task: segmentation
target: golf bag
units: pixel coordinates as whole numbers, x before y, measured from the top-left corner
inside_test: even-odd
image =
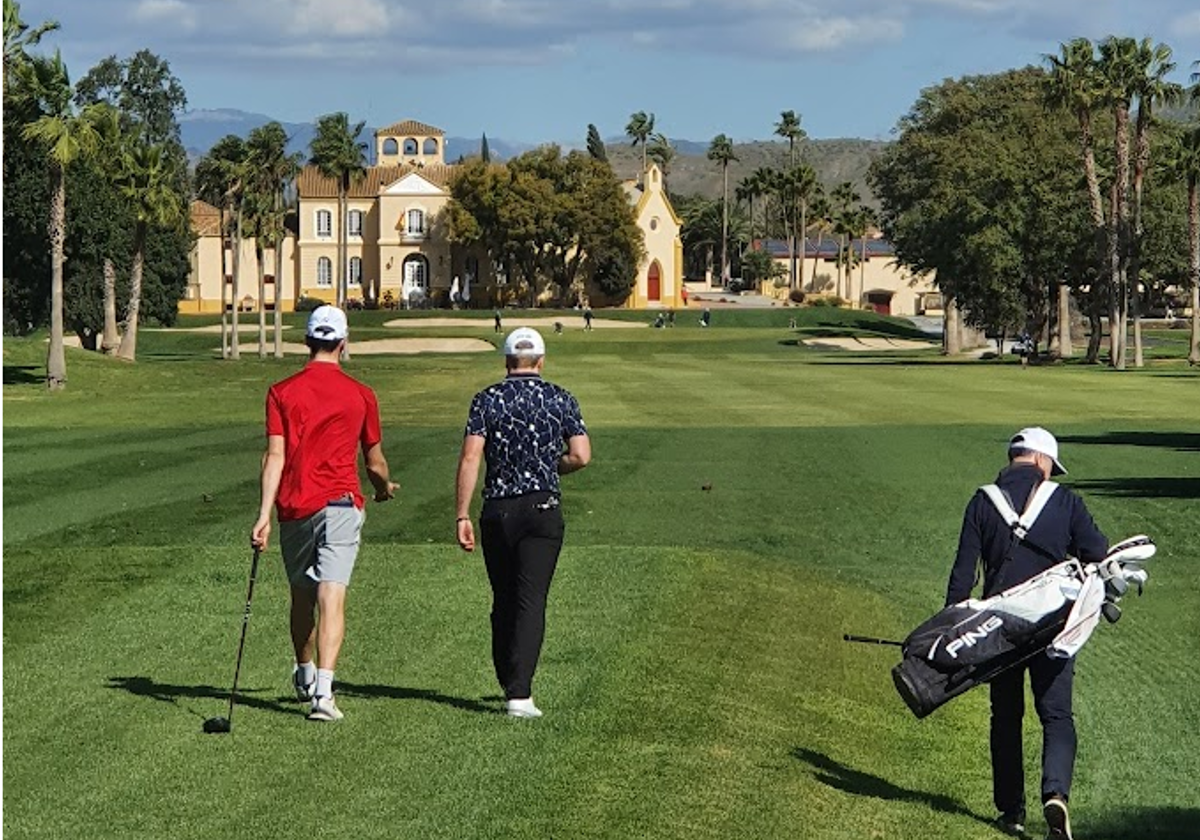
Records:
[[[1039,654],[1069,659],[1084,645],[1102,615],[1111,623],[1120,617],[1119,601],[1133,583],[1140,593],[1148,577],[1141,563],[1154,555],[1156,549],[1149,537],[1136,536],[1113,547],[1102,562],[1085,564],[1071,558],[1024,582],[986,600],[970,599],[948,606],[915,629],[902,643],[903,660],[891,671],[897,691],[916,717],[923,718],[950,700]]]

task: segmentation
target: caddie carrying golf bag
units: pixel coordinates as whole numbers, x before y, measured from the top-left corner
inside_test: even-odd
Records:
[[[1084,645],[1102,615],[1111,623],[1120,617],[1119,601],[1132,582],[1140,592],[1148,577],[1140,563],[1155,554],[1155,544],[1146,536],[1136,536],[1112,547],[1103,562],[1084,564],[1071,558],[998,595],[982,600],[970,599],[948,606],[915,629],[902,643],[903,660],[891,671],[898,692],[915,715],[920,719],[955,697],[1036,655],[1070,658]]]

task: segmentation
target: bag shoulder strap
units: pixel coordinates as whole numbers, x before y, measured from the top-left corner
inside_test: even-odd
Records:
[[[1009,496],[995,484],[986,485],[980,488],[993,504],[1002,518],[1018,539],[1025,541],[1028,533],[1035,523],[1059,485],[1051,481],[1043,481],[1029,499],[1024,511],[1018,515]]]

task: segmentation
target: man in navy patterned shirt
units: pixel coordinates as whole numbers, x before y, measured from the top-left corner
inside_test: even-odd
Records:
[[[510,333],[504,344],[507,378],[475,394],[470,410],[457,472],[457,540],[464,551],[474,551],[476,539],[469,511],[482,457],[487,463],[479,532],[492,593],[492,655],[496,676],[505,694],[508,715],[533,719],[543,714],[532,702],[532,681],[544,637],[546,600],[562,544],[565,527],[560,507],[559,476],[584,468],[591,459],[590,441],[576,400],[568,391],[541,378],[546,346],[540,334],[531,328],[519,328]]]

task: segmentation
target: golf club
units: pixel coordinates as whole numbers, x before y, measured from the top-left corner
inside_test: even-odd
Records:
[[[849,642],[902,647],[904,643],[901,641],[884,639],[872,637],[868,637],[851,634],[843,634],[843,641]]]
[[[204,721],[203,732],[211,734],[219,734],[230,733],[232,729],[232,720],[235,702],[236,692],[248,626],[251,613],[251,605],[259,561],[260,551],[257,545],[253,551],[253,556],[240,638],[237,653],[234,677],[229,699],[229,707],[227,716],[210,718]]]

